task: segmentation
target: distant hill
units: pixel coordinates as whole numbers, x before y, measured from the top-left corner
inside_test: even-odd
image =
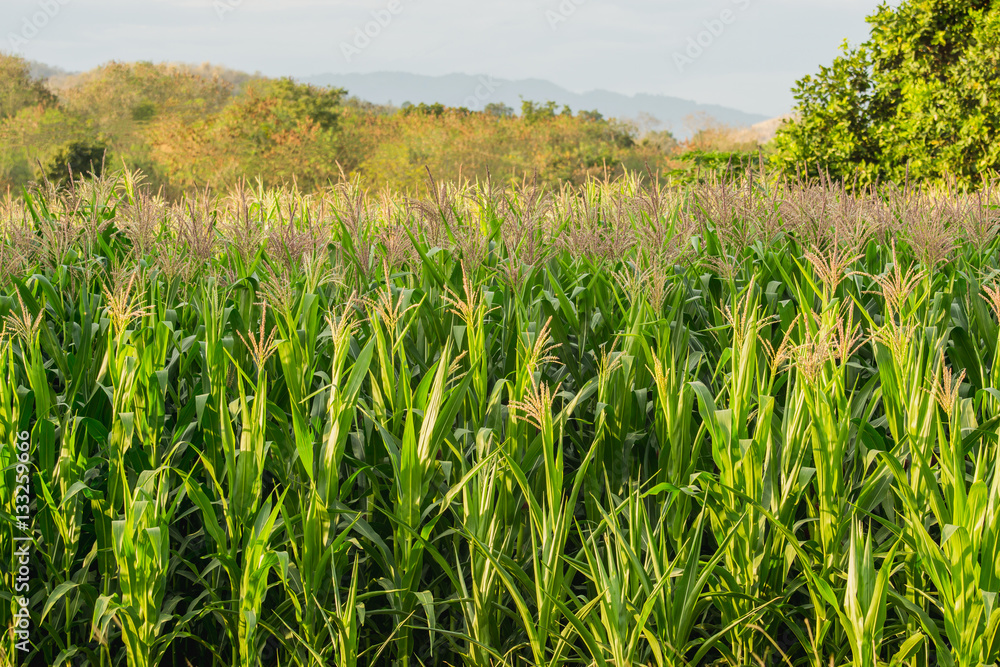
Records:
[[[734,127],[747,127],[768,120],[766,116],[717,105],[701,104],[688,100],[663,95],[643,94],[631,96],[603,90],[575,93],[550,82],[537,79],[507,80],[461,74],[454,74],[436,77],[397,72],[380,72],[363,74],[325,74],[299,79],[310,84],[345,87],[351,95],[377,104],[434,103],[480,110],[488,103],[504,103],[519,113],[522,99],[542,103],[553,101],[560,105],[567,105],[575,112],[582,110],[597,110],[605,116],[623,119],[636,119],[646,113],[662,123],[661,129],[668,129],[679,139],[687,138],[694,130],[689,119],[708,116],[719,123]]]
[[[234,88],[234,92],[239,92],[245,84],[251,81],[264,78],[260,72],[252,74],[208,63],[194,64],[175,62],[166,62],[162,65],[168,68],[196,75],[209,80],[218,79],[231,84]],[[83,72],[69,72],[60,68],[32,61],[29,64],[32,77],[45,81],[50,89],[57,91],[64,91],[75,87],[101,74],[100,68],[90,70]]]
[[[215,65],[116,61],[76,74],[0,53],[0,117],[0,192],[23,188],[44,173],[59,179],[70,177],[66,162],[79,156],[83,166],[98,161],[142,168],[151,187],[174,199],[193,189],[228,187],[247,179],[272,185],[295,182],[305,191],[318,191],[346,175],[374,193],[386,187],[415,194],[427,188],[427,169],[441,182],[489,177],[519,182],[530,175],[546,190],[644,171],[679,179],[700,178],[703,166],[710,170],[757,151],[779,123],[731,109],[653,95],[626,96],[602,91],[575,94],[543,81],[498,81],[484,77],[456,76],[439,78],[398,75],[314,78],[308,82],[279,81]],[[324,88],[329,84],[345,87],[352,95],[344,99]],[[523,98],[528,115],[516,116]],[[475,113],[454,113],[454,107],[467,107]],[[419,106],[401,112],[406,100]],[[432,107],[446,104],[452,111]]]
[[[603,90],[575,93],[550,82],[538,79],[508,80],[462,74],[454,74],[437,77],[398,72],[379,72],[363,74],[325,74],[308,77],[298,77],[299,81],[316,85],[345,87],[352,97],[377,105],[428,104],[440,103],[449,106],[482,110],[487,104],[502,103],[520,113],[522,99],[544,104],[549,101],[568,106],[575,112],[596,110],[606,117],[635,121],[641,132],[666,128],[679,140],[688,139],[696,130],[709,124],[740,128],[749,128],[771,119],[766,116],[719,105],[703,104],[671,96],[648,94],[626,95]],[[172,67],[210,78],[217,77],[234,85],[238,92],[246,82],[262,77],[260,73],[251,74],[205,63],[197,64],[168,63]],[[54,90],[70,88],[87,78],[88,74],[71,72],[37,62],[29,62],[32,78],[46,80]]]

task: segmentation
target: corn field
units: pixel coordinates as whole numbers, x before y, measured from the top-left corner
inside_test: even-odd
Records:
[[[148,667],[422,665],[670,666],[990,666],[1000,661],[1000,303],[997,198],[992,190],[965,192],[887,186],[860,192],[822,181],[792,184],[753,174],[676,190],[631,175],[552,193],[524,185],[430,183],[425,200],[363,191],[351,181],[315,195],[243,184],[227,194],[204,192],[170,203],[144,187],[141,175],[127,171],[57,189],[45,184],[3,200],[0,218],[0,470],[2,587],[0,664]],[[17,635],[22,596],[30,612],[28,652]],[[30,547],[30,577],[18,590],[23,545]]]

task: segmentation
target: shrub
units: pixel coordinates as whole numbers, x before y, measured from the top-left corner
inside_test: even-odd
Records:
[[[70,141],[56,149],[52,156],[40,167],[39,177],[43,177],[53,183],[64,184],[72,178],[77,178],[81,176],[101,176],[105,167],[107,156],[107,148],[102,142]]]

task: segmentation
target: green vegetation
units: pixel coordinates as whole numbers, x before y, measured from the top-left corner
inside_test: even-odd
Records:
[[[41,166],[40,180],[46,180],[59,185],[64,185],[71,181],[74,176],[94,176],[99,177],[103,172],[105,166],[107,150],[102,144],[90,144],[78,141],[73,141],[58,148],[49,160],[48,164]]]
[[[692,665],[987,665],[1000,659],[1000,540],[1000,296],[995,192],[945,193],[894,188],[853,193],[825,182],[794,187],[748,174],[742,179],[671,191],[628,175],[547,194],[538,186],[432,184],[420,201],[385,191],[370,197],[353,181],[313,193],[239,185],[220,197],[204,190],[177,203],[164,202],[133,173],[109,174],[58,190],[43,185],[2,203],[0,245],[0,507],[9,516],[28,500],[33,541],[30,598],[33,654],[19,664],[146,665]],[[0,529],[0,554],[11,559],[19,530],[7,519]],[[30,496],[14,489],[20,464],[31,474]],[[24,463],[15,459],[22,432],[31,444]],[[12,635],[4,634],[3,661],[13,662]],[[0,625],[10,627],[14,605],[3,603]],[[14,568],[3,566],[4,591],[12,590]]]
[[[649,169],[660,174],[683,167],[682,148],[667,131],[639,137],[634,125],[604,118],[594,111],[578,112],[526,101],[520,116],[504,104],[490,104],[481,112],[424,104],[399,109],[374,105],[349,97],[343,89],[326,89],[203,66],[114,62],[84,74],[54,76],[46,86],[30,79],[28,65],[17,57],[0,56],[0,191],[17,190],[43,175],[62,178],[70,146],[103,147],[108,167],[142,169],[152,186],[173,200],[204,186],[227,189],[244,179],[259,180],[266,188],[295,185],[304,191],[318,191],[346,176],[376,190],[384,187],[416,194],[422,186],[426,168],[449,180],[493,178],[510,182],[536,177],[548,189],[558,189],[564,183],[579,185],[594,176],[620,176],[624,171]],[[725,149],[724,140],[714,146]]]
[[[828,67],[797,82],[798,118],[780,130],[776,143],[778,161],[788,173],[819,168],[835,177],[866,184],[882,180],[901,182],[907,179],[943,181],[952,178],[978,185],[1000,169],[1000,148],[995,139],[1000,131],[1000,3],[995,0],[904,0],[896,9],[882,4],[868,20],[872,27],[869,40],[855,49],[848,48]]]
[[[25,107],[49,105],[55,101],[54,95],[41,84],[31,78],[28,64],[24,61],[19,59],[3,57],[0,61],[0,121],[9,118]]]

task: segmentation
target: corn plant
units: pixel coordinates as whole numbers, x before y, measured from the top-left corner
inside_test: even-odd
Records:
[[[24,534],[33,550],[28,597],[33,633],[29,663],[83,665],[590,665],[988,665],[998,660],[995,502],[1000,490],[1000,291],[994,194],[880,186],[858,191],[829,181],[780,182],[759,171],[678,186],[645,173],[548,192],[535,182],[430,183],[425,197],[363,192],[356,178],[316,192],[242,184],[225,194],[205,190],[170,200],[149,189],[137,171],[35,187],[0,200],[0,547],[5,564]],[[6,630],[1,661],[13,662],[14,580],[5,566],[0,619]],[[17,506],[31,509],[26,531],[11,523]],[[13,481],[30,475],[29,502]],[[30,441],[29,463],[14,450]]]

